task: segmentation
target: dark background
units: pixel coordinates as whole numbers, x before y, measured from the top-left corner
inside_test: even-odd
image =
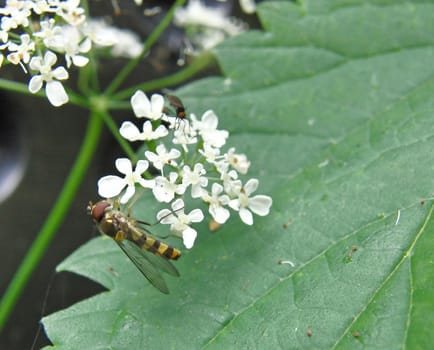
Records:
[[[69,105],[54,109],[46,99],[9,93],[0,91],[0,193],[2,187],[11,189],[16,187],[5,182],[9,178],[20,179],[19,173],[23,175],[14,192],[0,204],[0,252],[1,256],[0,293],[4,292],[14,274],[49,213],[73,164],[83,138],[88,119],[88,111]],[[54,273],[55,266],[76,249],[97,234],[90,219],[86,214],[87,201],[97,199],[96,181],[102,176],[115,173],[114,160],[124,155],[108,131],[104,129],[97,151],[68,213],[56,236],[39,265],[34,272],[0,336],[0,349],[30,349],[36,337],[35,350],[49,344],[42,329],[37,337],[39,319],[44,316],[69,306],[104,289],[100,286],[87,279],[68,273]],[[179,69],[176,65],[182,40],[182,31],[171,26],[164,34],[143,65],[144,69],[126,84],[132,84],[166,75]],[[108,16],[120,27],[130,28],[145,39],[162,16],[144,17],[131,0],[118,1],[122,13],[115,16],[111,1],[93,0],[91,4],[91,14],[95,16]],[[108,81],[112,78],[112,73],[120,70],[126,61],[121,59],[115,59],[101,66],[102,79]],[[2,78],[27,82],[28,77],[16,67],[2,67],[0,72]],[[119,126],[121,121],[135,118],[132,111],[115,114],[116,122]],[[228,10],[242,18],[237,2],[227,1]],[[145,1],[144,8],[159,4],[166,10],[171,1]],[[257,19],[253,16],[245,17],[251,27],[258,27]],[[73,87],[74,74],[68,84]],[[216,74],[215,70],[206,74]],[[1,7],[5,1],[0,1]]]

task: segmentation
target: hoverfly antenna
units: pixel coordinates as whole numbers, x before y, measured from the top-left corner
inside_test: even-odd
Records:
[[[91,215],[92,214],[92,210],[93,206],[94,206],[92,201],[89,201],[88,206],[87,204],[86,211],[88,215]]]

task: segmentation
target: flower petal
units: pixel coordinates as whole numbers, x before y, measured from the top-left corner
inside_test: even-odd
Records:
[[[64,80],[68,78],[70,76],[65,68],[60,66],[60,67],[55,68],[52,72],[53,77],[57,79],[58,80]]]
[[[50,51],[47,51],[44,56],[44,61],[45,65],[51,66],[55,64],[57,60],[57,55]]]
[[[98,181],[98,192],[101,197],[107,198],[111,198],[117,196],[122,190],[126,185],[125,180],[117,176],[111,175],[103,177]]]
[[[227,209],[220,206],[210,206],[209,211],[215,221],[220,224],[224,224],[228,219],[230,217],[230,213]]]
[[[214,130],[217,128],[218,124],[218,118],[216,114],[215,114],[213,110],[208,110],[203,114],[202,119],[201,119],[205,129],[209,129]]]
[[[140,132],[138,128],[132,123],[128,121],[126,121],[122,123],[122,124],[119,131],[122,137],[123,137],[131,142],[140,140]]]
[[[145,160],[139,160],[136,165],[136,167],[134,173],[140,175],[144,173],[148,168],[149,166],[149,162]]]
[[[154,139],[165,137],[169,133],[166,127],[162,125],[161,125],[157,127],[157,128],[154,132]]]
[[[31,93],[35,93],[39,91],[42,87],[43,83],[43,80],[41,75],[36,75],[31,78],[29,82],[29,90]]]
[[[233,210],[238,211],[239,211],[240,207],[240,204],[239,199],[233,199],[231,200],[230,200],[228,204]]]
[[[245,185],[244,186],[245,193],[249,196],[252,193],[257,189],[259,182],[257,179],[249,179]]]
[[[155,181],[154,179],[150,180],[146,180],[142,178],[137,182],[142,186],[142,187],[147,188],[153,189],[155,186]]]
[[[199,209],[193,209],[188,215],[190,221],[193,222],[201,222],[204,218],[204,216],[201,210]]]
[[[66,103],[69,99],[63,86],[60,82],[56,81],[51,81],[46,83],[45,91],[48,99],[51,104],[56,107],[60,106]]]
[[[173,214],[169,209],[161,209],[157,214],[157,219],[160,223],[165,224],[172,224],[176,219]]]
[[[151,108],[152,116],[154,120],[161,118],[163,109],[164,107],[164,99],[162,95],[158,94],[153,94],[151,97]]]
[[[248,225],[252,225],[253,223],[253,216],[251,212],[247,209],[245,208],[240,208],[239,213],[241,219],[244,223]]]
[[[269,211],[272,204],[272,198],[268,196],[262,195],[258,195],[251,198],[249,198],[249,208],[256,214],[261,216],[265,216],[269,214]]]
[[[171,206],[172,206],[173,211],[175,211],[175,212],[184,208],[184,201],[181,199],[179,198],[177,199],[173,202]]]
[[[150,113],[151,106],[148,98],[144,92],[139,90],[132,96],[131,100],[131,104],[135,115],[139,118],[147,117]]]
[[[128,186],[123,196],[121,197],[120,202],[122,204],[124,204],[128,202],[133,196],[135,192],[135,187],[133,184],[132,186]]]
[[[127,158],[119,158],[115,160],[115,165],[117,169],[117,170],[123,174],[128,175],[132,174],[132,166],[131,161]]]
[[[81,55],[76,55],[72,57],[72,61],[75,66],[79,67],[83,67],[89,62],[89,58],[86,57]]]
[[[185,246],[187,249],[191,249],[193,247],[195,239],[196,239],[197,233],[195,230],[189,227],[187,229],[182,232],[183,240],[183,242]]]

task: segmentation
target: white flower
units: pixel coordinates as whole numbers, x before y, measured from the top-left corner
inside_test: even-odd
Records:
[[[223,190],[223,186],[217,183],[213,183],[211,190],[211,196],[206,192],[203,193],[202,198],[204,201],[209,203],[209,212],[212,216],[215,221],[220,224],[224,224],[230,216],[230,211],[222,206],[229,204],[229,196],[225,195],[220,195]]]
[[[29,18],[31,15],[30,6],[31,6],[30,2],[26,1],[8,1],[7,7],[0,8],[1,20],[1,29],[6,31],[10,31],[11,29],[15,29],[19,26],[28,27],[29,25]]]
[[[35,93],[41,89],[44,81],[46,82],[45,92],[51,104],[57,107],[58,106],[62,105],[68,101],[68,97],[62,84],[58,80],[64,80],[68,78],[68,73],[63,66],[58,67],[53,70],[50,68],[57,62],[57,56],[48,50],[45,54],[44,58],[37,56],[32,58],[29,65],[32,70],[39,71],[41,74],[32,77],[29,83],[29,88],[30,92]]]
[[[211,110],[207,110],[202,116],[201,121],[197,120],[194,115],[191,116],[193,123],[193,128],[197,130],[202,137],[205,143],[213,147],[220,148],[225,144],[227,139],[229,135],[228,131],[224,130],[217,130],[218,122],[218,118],[216,114]]]
[[[150,101],[144,92],[139,90],[131,97],[131,104],[135,115],[139,118],[147,118],[153,120],[157,120],[161,118],[163,113],[164,103],[164,99],[162,95],[157,94],[153,94]]]
[[[175,13],[174,20],[175,25],[182,27],[197,26],[201,26],[223,31],[229,35],[234,35],[239,33],[243,30],[242,26],[238,25],[231,19],[227,17],[224,8],[208,7],[199,0],[189,0],[187,7],[177,8]]]
[[[171,231],[175,234],[182,235],[184,246],[189,249],[193,247],[197,234],[196,230],[195,230],[189,226],[190,223],[201,222],[204,217],[202,212],[200,209],[196,209],[192,210],[189,214],[185,214],[183,209],[184,207],[184,203],[182,199],[176,199],[172,204],[172,211],[165,209],[161,210],[157,215],[157,219],[163,224],[170,224]]]
[[[184,166],[182,174],[183,179],[182,182],[185,187],[192,185],[191,194],[192,198],[197,198],[201,197],[202,193],[202,187],[206,187],[208,183],[208,179],[205,177],[206,171],[201,163],[196,163],[193,172],[188,165]]]
[[[138,128],[131,122],[127,121],[123,122],[120,129],[120,134],[126,139],[132,142],[135,141],[146,141],[161,138],[167,135],[168,131],[163,125],[159,125],[154,132],[152,128],[152,124],[148,119],[143,125],[143,132],[140,132]]]
[[[11,42],[8,47],[8,49],[11,53],[7,55],[7,59],[14,64],[18,64],[22,62],[27,64],[30,60],[31,55],[35,50],[35,43],[30,38],[29,34],[24,34],[20,36],[21,43],[19,45],[15,43]]]
[[[8,41],[8,37],[9,35],[7,31],[1,30],[0,31],[0,39],[3,43],[7,43]],[[0,49],[3,49],[7,46],[5,45],[10,45],[8,44],[4,45],[0,45]]]
[[[155,179],[155,186],[153,189],[153,193],[156,199],[161,202],[169,202],[174,199],[175,193],[179,195],[185,193],[185,186],[181,184],[177,184],[176,181],[178,177],[178,174],[172,171],[169,175],[169,179],[163,176],[160,176]]]
[[[79,7],[80,0],[69,0],[67,1],[56,1],[56,14],[60,16],[67,22],[71,25],[75,26],[80,24],[84,22],[86,18],[83,8]]]
[[[40,21],[40,31],[33,34],[35,37],[42,38],[43,42],[46,47],[51,48],[58,50],[62,50],[63,48],[64,39],[63,34],[62,27],[56,25],[56,21],[52,18],[45,21]]]
[[[89,62],[89,58],[80,54],[89,52],[92,46],[91,39],[86,37],[84,38],[77,28],[72,26],[67,26],[62,29],[62,36],[63,42],[58,49],[65,54],[65,58],[68,68],[73,64],[78,67],[83,67]]]
[[[113,46],[111,52],[113,56],[117,57],[134,58],[140,55],[143,50],[143,45],[138,35],[132,31],[124,29],[112,28],[112,32],[117,40]]]
[[[208,144],[204,144],[203,147],[203,149],[199,149],[198,152],[202,154],[205,158],[208,163],[214,164],[216,160],[216,158],[220,153],[220,149],[218,148],[214,148]]]
[[[241,8],[243,12],[249,14],[253,14],[256,10],[256,5],[254,0],[239,0],[239,3]]]
[[[235,154],[235,148],[230,148],[228,152],[225,154],[225,158],[232,167],[242,174],[246,174],[248,171],[249,166],[250,168],[250,162],[247,158],[245,154]]]
[[[115,165],[119,172],[126,176],[122,178],[114,175],[109,175],[102,178],[98,181],[98,192],[101,197],[110,198],[117,196],[127,186],[126,190],[120,201],[123,205],[135,194],[135,184],[138,183],[143,187],[149,188],[153,188],[155,184],[154,180],[144,180],[141,175],[148,169],[149,163],[145,160],[139,160],[133,173],[132,165],[130,160],[126,158],[120,158],[116,160]]]
[[[217,167],[217,169],[221,174],[220,178],[223,182],[223,185],[226,193],[232,196],[233,195],[237,195],[242,186],[240,180],[237,180],[238,176],[237,172],[234,170],[227,171],[227,167],[226,169],[224,169]]]
[[[164,145],[165,144],[159,144],[156,149],[156,153],[149,151],[145,151],[145,155],[150,162],[152,162],[153,166],[158,169],[162,170],[165,164],[168,164],[176,166],[178,164],[173,160],[177,158],[181,155],[181,154],[179,150],[175,149],[171,149],[168,153],[167,151]]]
[[[138,56],[143,51],[143,45],[139,36],[135,33],[129,30],[117,28],[107,23],[103,20],[89,19],[84,24],[81,29],[86,36],[90,38],[96,45],[101,47],[112,46],[111,52],[113,56],[131,58]]]
[[[253,197],[249,197],[251,193],[252,193],[257,189],[259,182],[257,179],[250,179],[240,191],[239,191],[237,199],[234,199],[229,202],[229,206],[233,209],[239,212],[240,217],[243,222],[248,225],[253,225],[253,217],[251,211],[258,215],[263,216],[268,215],[272,202],[271,197],[263,195],[257,195]]]

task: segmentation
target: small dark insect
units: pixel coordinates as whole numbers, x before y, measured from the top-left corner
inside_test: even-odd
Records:
[[[311,329],[308,328],[306,332],[306,334],[309,338],[310,337],[312,336],[312,332]]]
[[[357,331],[355,331],[352,333],[353,337],[357,338],[361,336],[360,335],[359,331],[355,330]]]
[[[176,118],[181,119],[181,120],[185,118],[186,118],[185,108],[182,102],[177,96],[171,95],[167,95],[167,97],[171,106],[175,108],[176,114]]]

